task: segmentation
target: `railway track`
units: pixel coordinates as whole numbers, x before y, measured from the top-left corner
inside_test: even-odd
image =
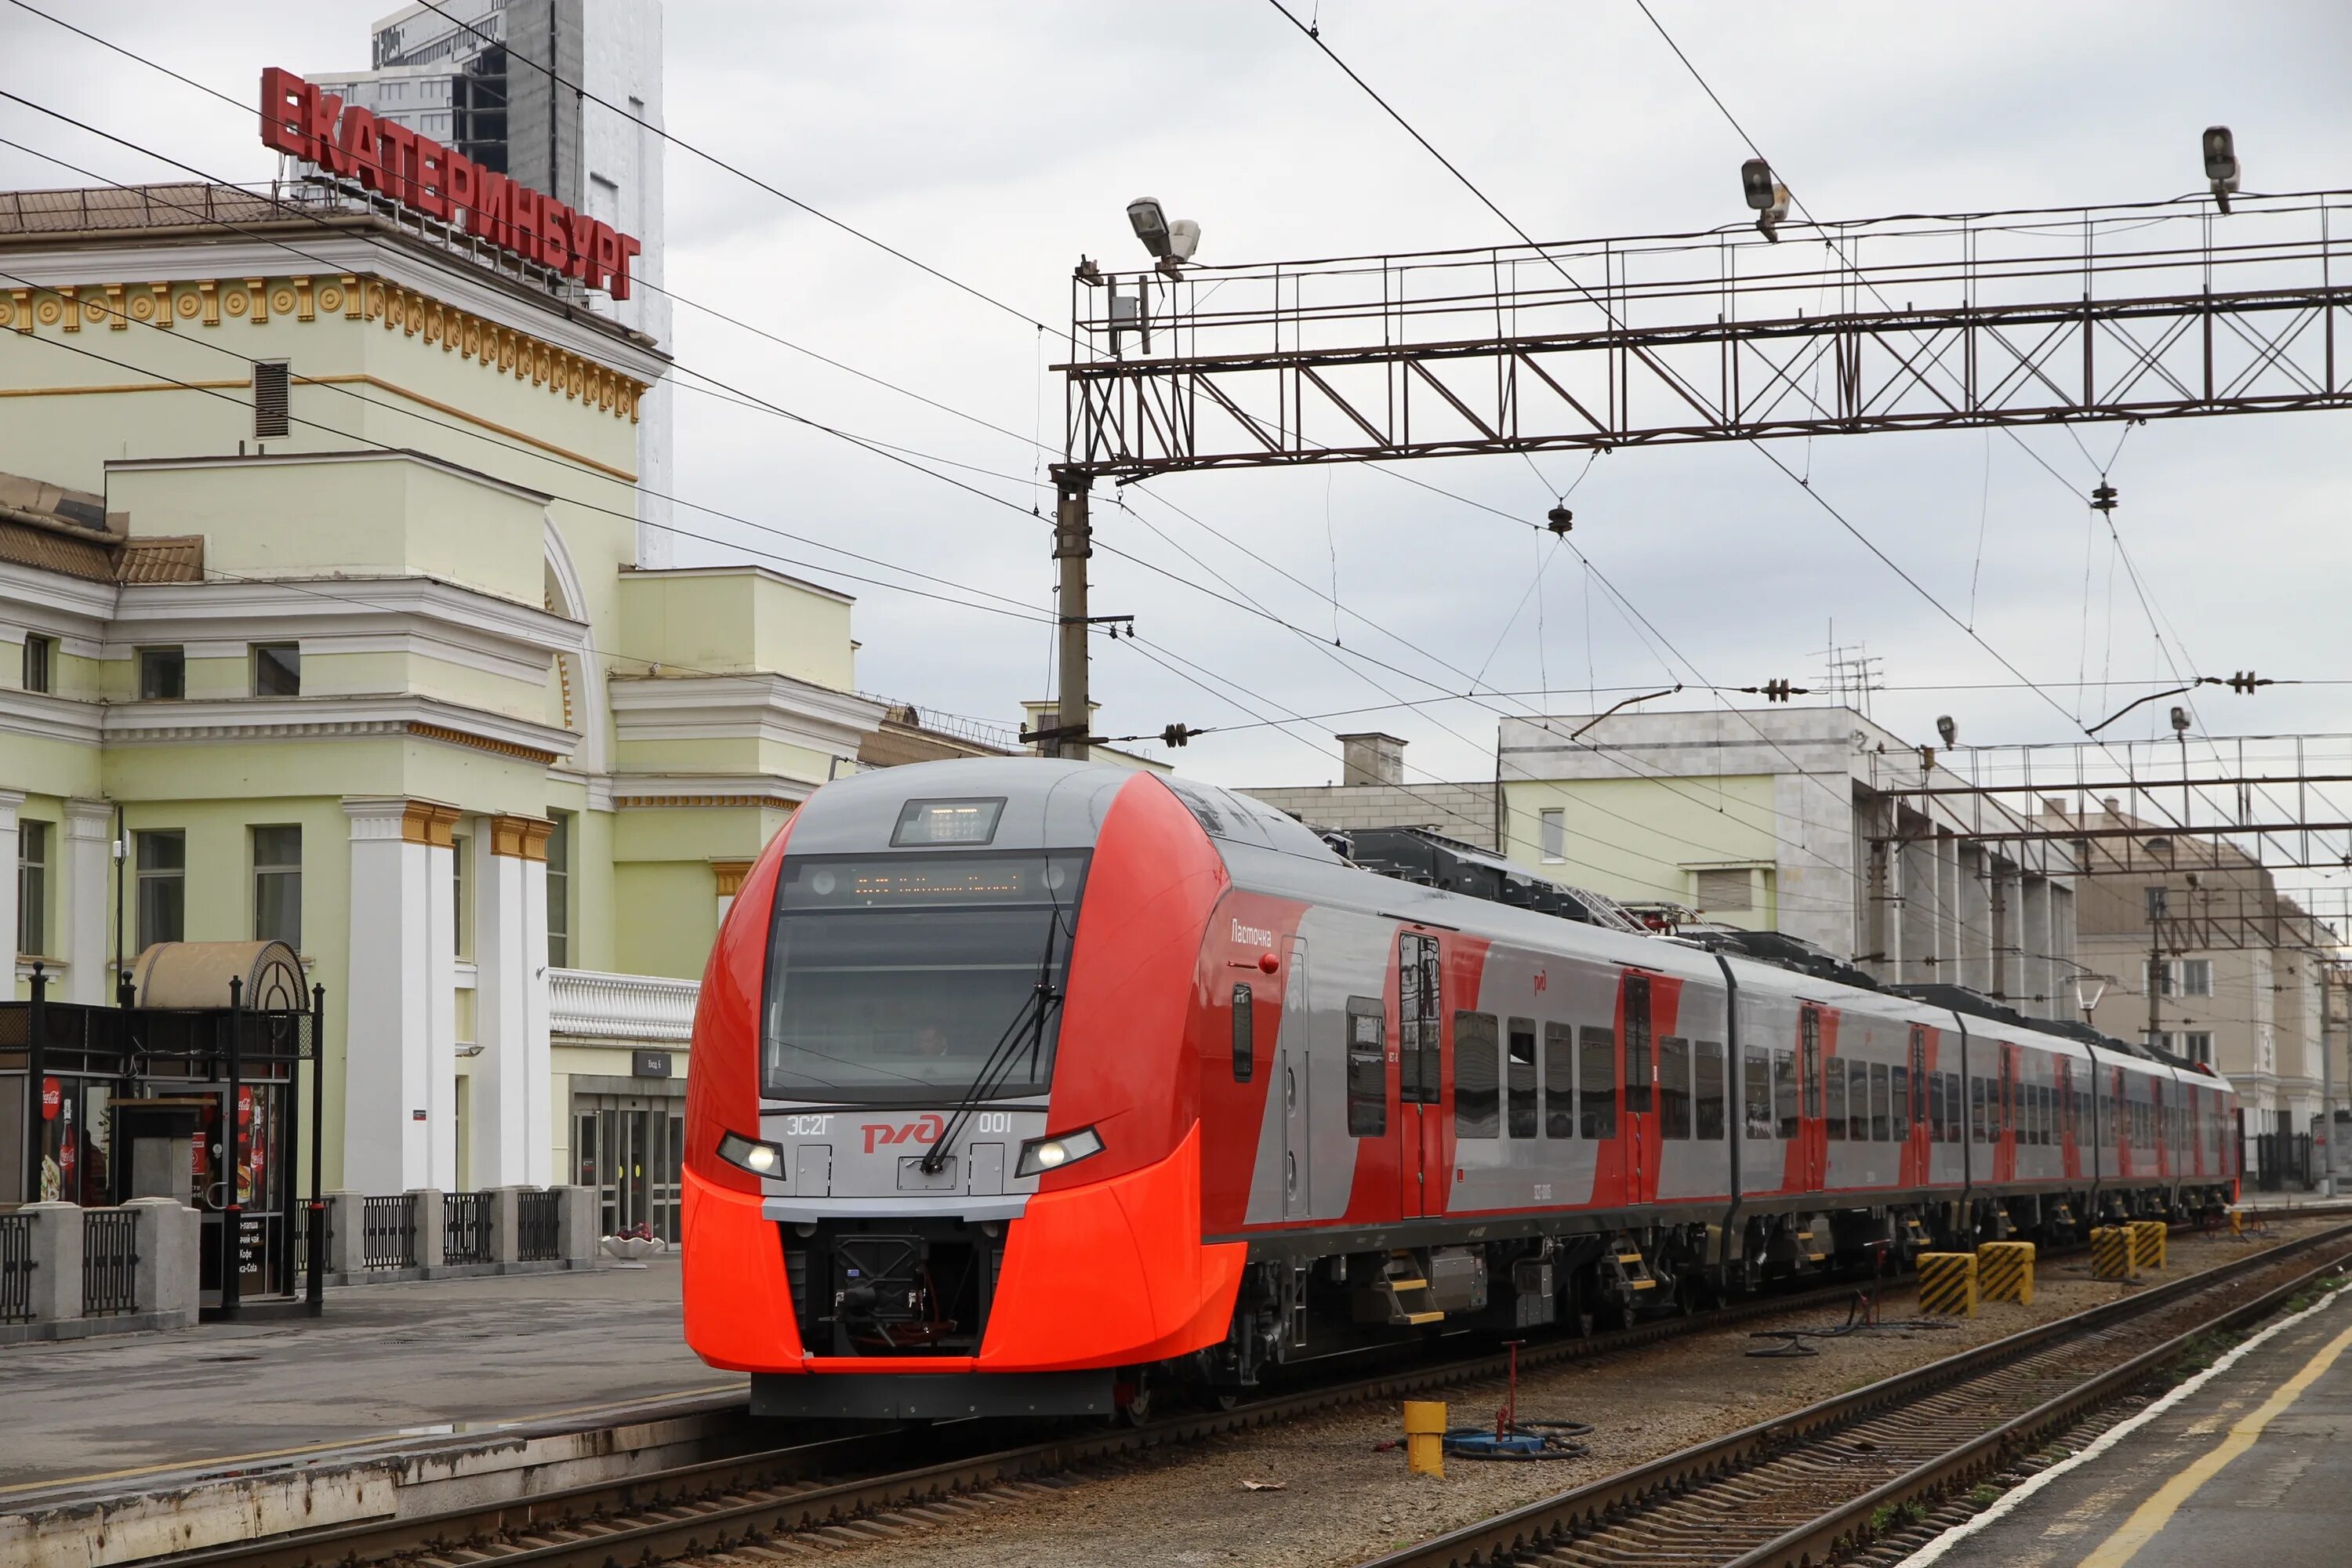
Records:
[[[1015,1447],[982,1449],[982,1440],[1003,1436],[1003,1426],[963,1422],[861,1434],[734,1457],[450,1511],[324,1529],[142,1560],[142,1568],[303,1568],[406,1563],[591,1568],[673,1561],[777,1535],[850,1528],[876,1514],[929,1506],[987,1489],[1031,1484],[1126,1458],[1349,1405],[1502,1378],[1507,1360],[1498,1352],[1391,1369],[1274,1395],[1227,1409],[1178,1415],[1131,1427],[1063,1429]],[[1853,1279],[1827,1288],[1768,1297],[1594,1336],[1527,1344],[1518,1352],[1521,1371],[1628,1351],[1771,1315],[1844,1303],[1863,1281]]]
[[[1924,1510],[2008,1468],[2213,1333],[2258,1321],[2352,1260],[2352,1225],[2346,1225],[2005,1338],[1373,1560],[1363,1568],[1487,1568],[1512,1563],[1553,1568],[1632,1568],[1649,1563],[1719,1568],[1822,1568],[1916,1522]]]

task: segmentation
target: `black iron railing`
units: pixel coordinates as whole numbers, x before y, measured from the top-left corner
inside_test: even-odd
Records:
[[[561,1237],[559,1225],[559,1194],[553,1191],[524,1192],[518,1198],[518,1259],[523,1261],[552,1260],[561,1258]]]
[[[487,1264],[495,1260],[492,1246],[492,1194],[480,1192],[448,1192],[444,1194],[443,1260],[449,1264]]]
[[[129,1210],[100,1209],[86,1212],[83,1216],[82,1316],[91,1317],[124,1314],[136,1310],[136,1215]]]
[[[24,1321],[31,1318],[31,1289],[34,1264],[31,1256],[31,1215],[21,1214],[0,1214],[0,1322]]]
[[[389,1196],[366,1196],[362,1201],[362,1267],[371,1270],[416,1268],[416,1224],[415,1195],[405,1194]]]

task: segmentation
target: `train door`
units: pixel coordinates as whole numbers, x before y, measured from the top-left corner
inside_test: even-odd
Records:
[[[1800,1119],[1797,1134],[1799,1140],[1800,1176],[1805,1191],[1821,1191],[1825,1185],[1826,1148],[1822,1098],[1822,1016],[1820,1006],[1807,1003],[1801,1007],[1799,1077],[1800,1089]]]
[[[1905,1186],[1923,1185],[1928,1182],[1933,1152],[1931,1118],[1927,1102],[1932,1090],[1927,1064],[1927,1027],[1915,1023],[1908,1030],[1908,1113],[1906,1140],[1898,1152],[1897,1180]]]
[[[1304,938],[1291,937],[1288,948],[1288,967],[1279,1041],[1279,1082],[1283,1097],[1285,1216],[1293,1219],[1305,1218],[1312,1210],[1309,1097],[1312,1074],[1309,1070],[1311,1015],[1308,1004],[1307,945]]]
[[[1427,932],[1406,931],[1401,935],[1399,949],[1399,1114],[1397,1129],[1401,1215],[1409,1218],[1444,1210],[1445,1173],[1439,1142],[1442,1131],[1442,968],[1439,940]],[[1427,1190],[1433,1171],[1441,1187],[1433,1197]]]
[[[1627,973],[1621,983],[1621,1024],[1623,1119],[1620,1138],[1613,1147],[1620,1192],[1627,1203],[1651,1202],[1656,1189],[1659,1155],[1658,1129],[1654,1110],[1656,1065],[1653,1027],[1653,985],[1648,975]],[[1598,1152],[1604,1172],[1612,1152],[1606,1147]]]

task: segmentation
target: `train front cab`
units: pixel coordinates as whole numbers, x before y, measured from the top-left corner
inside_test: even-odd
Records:
[[[927,763],[839,781],[813,797],[756,865],[719,934],[698,1007],[685,1188],[686,1334],[711,1365],[751,1373],[754,1413],[794,1416],[915,1417],[1109,1412],[1119,1370],[1192,1352],[1225,1337],[1244,1249],[1202,1245],[1196,1086],[1182,1050],[1202,931],[1227,883],[1223,863],[1192,816],[1158,780],[1109,766],[1025,761]]]

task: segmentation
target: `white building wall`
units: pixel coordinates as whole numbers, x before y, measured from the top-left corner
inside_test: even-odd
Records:
[[[593,308],[668,347],[672,341],[673,306],[666,289],[664,153],[663,15],[658,0],[596,0],[584,8],[583,87],[586,91],[581,142],[587,174],[583,200],[592,215],[640,239],[645,247],[634,268],[636,287],[628,301],[594,300]],[[668,566],[672,562],[671,533],[673,389],[666,379],[649,389],[639,407],[638,564],[649,567]],[[596,99],[627,112],[603,108]]]

